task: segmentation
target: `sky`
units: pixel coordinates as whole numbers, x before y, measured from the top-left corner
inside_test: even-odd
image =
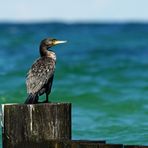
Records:
[[[114,21],[119,22],[123,22],[127,21],[134,22],[138,21],[143,22],[148,22],[148,0],[1,0],[0,9],[0,22],[30,22],[51,21],[76,22],[105,22],[107,21],[112,22]]]

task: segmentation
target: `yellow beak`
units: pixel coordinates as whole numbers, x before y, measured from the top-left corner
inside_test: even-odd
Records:
[[[55,42],[54,40],[54,45],[61,44],[62,43],[66,43],[68,41],[64,41],[56,40]]]

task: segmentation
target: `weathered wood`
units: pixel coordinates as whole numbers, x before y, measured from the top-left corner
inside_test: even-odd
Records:
[[[71,104],[67,103],[49,103],[45,104],[40,104],[26,105],[24,104],[20,105],[20,104],[2,105],[2,112],[3,116],[2,120],[3,141],[3,147],[6,148],[148,148],[148,146],[125,145],[119,144],[105,144],[105,141],[101,141],[81,140],[71,140]]]
[[[104,141],[94,141],[78,140],[50,140],[48,141],[41,142],[39,143],[34,142],[28,143],[30,142],[26,143],[26,142],[18,144],[17,147],[14,148],[91,148],[92,146],[98,148],[99,144],[106,142]]]
[[[4,120],[3,118],[4,123],[3,132],[3,144],[4,148],[12,148],[17,146],[17,144],[26,143],[32,143],[30,142],[37,143],[43,143],[49,140],[54,139],[71,139],[71,104],[67,103],[48,103],[44,104],[36,104],[26,105],[22,104],[14,105],[3,105],[3,114]]]
[[[99,148],[97,147],[101,144],[105,144],[105,141],[98,141],[94,140],[96,141],[92,140],[70,140],[72,141],[68,142],[67,148],[92,148],[90,147],[95,148]]]
[[[48,140],[50,141],[46,141],[38,143],[35,142],[27,143],[26,142],[18,144],[17,147],[14,148],[99,148],[100,144],[105,143],[105,141],[92,141],[88,140],[90,141],[84,140]],[[109,148],[111,147],[106,147]]]
[[[121,144],[100,144],[99,148],[123,148],[123,145]]]
[[[125,146],[121,144],[103,144],[104,141],[94,141],[88,140],[90,141],[84,140],[49,140],[49,141],[37,143],[22,143],[16,147],[14,148],[147,148],[148,146],[135,146],[137,145],[130,146],[125,145],[127,146]]]
[[[104,144],[107,142],[104,140],[72,140],[69,142],[76,143],[84,143],[88,144],[88,143],[101,144],[101,143]]]
[[[130,145],[125,145],[124,148],[148,148],[148,146],[142,146]]]
[[[84,140],[48,140],[50,141],[38,142],[40,143],[33,142],[29,143],[31,142],[26,142],[18,144],[15,148],[148,148],[148,146],[139,146],[133,145],[133,146],[131,145],[127,146],[127,145],[125,146],[121,144],[105,144],[104,141],[94,141],[88,140],[90,141]]]

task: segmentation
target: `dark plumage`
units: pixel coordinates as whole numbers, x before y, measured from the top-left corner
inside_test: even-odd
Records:
[[[48,95],[49,95],[51,91],[52,83],[54,75],[56,61],[56,57],[55,53],[51,50],[47,50],[50,48],[55,45],[62,43],[64,43],[67,41],[59,41],[55,39],[48,38],[43,40],[42,39],[40,46],[40,53],[41,57],[35,61],[35,62],[32,66],[27,75],[26,83],[28,96],[25,102],[27,104],[31,104],[38,103],[39,96],[44,94],[45,92],[46,96],[46,100],[43,102],[48,102]]]

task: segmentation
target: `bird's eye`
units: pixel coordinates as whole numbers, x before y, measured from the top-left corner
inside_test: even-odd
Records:
[[[56,40],[57,39],[53,39],[52,42],[53,46],[55,44]]]
[[[52,45],[53,41],[52,43],[52,40],[51,40],[47,42],[47,45]]]
[[[53,39],[52,42],[54,43],[56,40],[57,39]]]

